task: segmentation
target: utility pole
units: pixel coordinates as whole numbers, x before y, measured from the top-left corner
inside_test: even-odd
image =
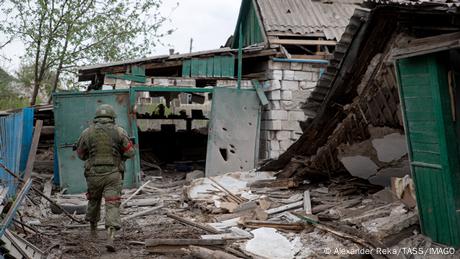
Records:
[[[193,38],[191,38],[190,41],[190,53],[192,53],[193,47]]]

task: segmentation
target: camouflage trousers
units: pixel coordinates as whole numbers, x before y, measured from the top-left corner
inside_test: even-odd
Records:
[[[117,230],[121,228],[120,209],[122,185],[122,175],[118,172],[102,175],[95,175],[87,176],[86,178],[88,189],[88,204],[87,213],[85,219],[90,222],[98,222],[100,219],[100,210],[102,198],[105,200],[105,228],[113,227]]]

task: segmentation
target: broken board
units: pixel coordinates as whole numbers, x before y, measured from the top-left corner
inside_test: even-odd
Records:
[[[256,166],[258,155],[259,136],[261,108],[259,99],[255,90],[245,90],[229,88],[215,88],[213,94],[213,98],[210,124],[209,129],[207,153],[206,166],[206,177],[237,171],[244,171],[252,169]]]

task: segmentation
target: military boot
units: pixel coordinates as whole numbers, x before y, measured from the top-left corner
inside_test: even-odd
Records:
[[[95,222],[90,222],[90,237],[94,239],[97,239],[97,223]]]
[[[107,241],[106,245],[107,251],[111,252],[115,252],[115,248],[114,243],[115,235],[116,231],[115,228],[111,227],[108,228]]]

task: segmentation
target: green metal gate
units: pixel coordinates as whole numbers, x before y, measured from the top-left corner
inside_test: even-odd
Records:
[[[457,191],[460,187],[458,183],[459,175],[459,158],[457,148],[458,139],[455,133],[455,118],[453,118],[451,102],[452,93],[448,81],[448,71],[445,59],[440,58],[438,53],[414,57],[404,58],[397,61],[397,66],[402,110],[404,115],[406,135],[409,147],[412,175],[415,182],[418,208],[420,217],[422,232],[437,242],[457,247],[460,247],[460,227],[458,213],[459,206],[458,202],[460,198]]]
[[[86,191],[86,183],[83,172],[83,161],[79,160],[72,148],[72,146],[77,140],[82,131],[89,126],[93,119],[97,107],[102,104],[109,104],[113,106],[117,114],[116,122],[127,131],[130,135],[135,134],[136,127],[132,128],[132,122],[129,117],[130,101],[129,90],[115,90],[113,91],[106,91],[63,93],[59,93],[54,96],[55,138],[55,143],[57,152],[60,183],[60,188],[66,188],[68,193],[81,193]],[[125,165],[126,167],[124,178],[124,187],[131,188],[138,186],[140,179],[139,152],[136,152],[136,156],[132,159],[127,160]]]

